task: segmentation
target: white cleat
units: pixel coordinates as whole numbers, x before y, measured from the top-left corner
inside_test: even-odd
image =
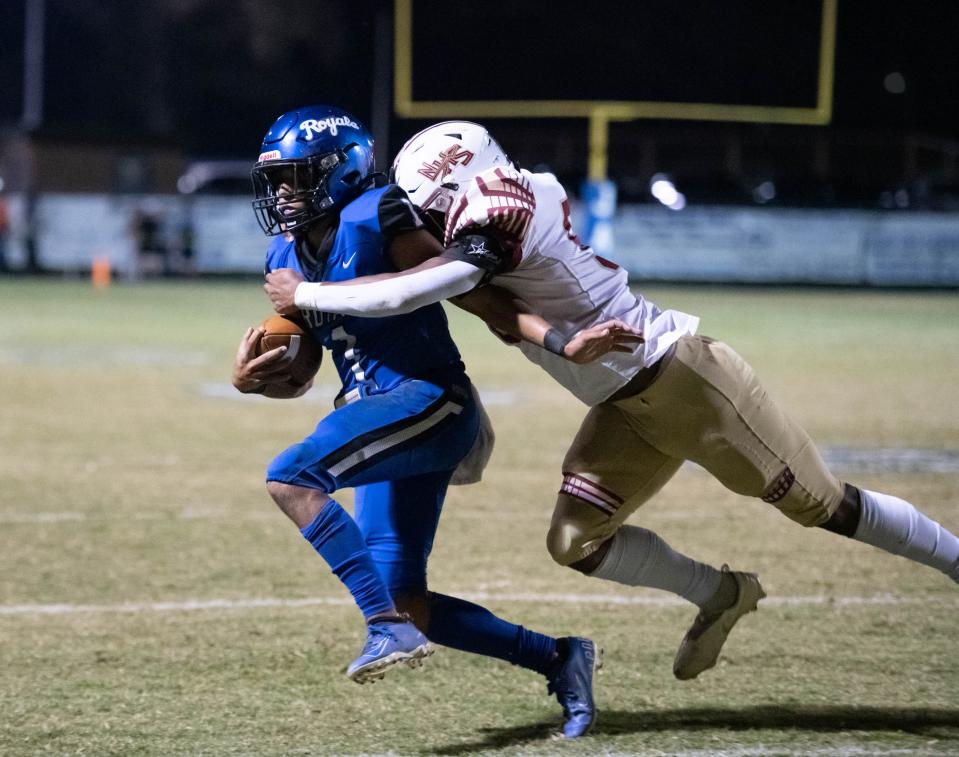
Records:
[[[741,617],[757,609],[758,601],[766,596],[756,574],[728,570],[728,566],[724,565],[722,571],[729,574],[735,579],[738,590],[737,598],[733,605],[717,615],[713,615],[708,618],[700,611],[681,643],[674,661],[673,670],[675,677],[681,680],[690,680],[716,664],[721,650],[731,630]]]

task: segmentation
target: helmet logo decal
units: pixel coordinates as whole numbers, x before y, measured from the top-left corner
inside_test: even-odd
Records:
[[[440,178],[444,178],[452,172],[452,167],[461,164],[468,165],[474,156],[473,152],[463,149],[460,144],[454,144],[446,150],[440,151],[438,160],[429,163],[425,163],[417,172],[432,181],[436,181]]]
[[[347,126],[356,129],[360,128],[358,124],[347,117],[330,117],[323,119],[308,119],[303,121],[299,127],[301,131],[305,131],[305,140],[312,140],[314,133],[318,135],[329,129],[330,134],[335,137],[338,133],[338,127],[343,126]]]
[[[272,150],[265,152],[261,153],[258,158],[258,162],[261,162],[269,160],[278,159],[282,156],[279,150]]]

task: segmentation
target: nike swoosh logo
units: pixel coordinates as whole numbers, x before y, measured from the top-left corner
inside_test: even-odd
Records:
[[[357,252],[354,252],[348,259],[343,261],[341,266],[345,269],[349,267],[356,256]]]
[[[375,646],[371,648],[367,651],[367,654],[374,655],[381,655],[384,650],[389,642],[389,638],[383,638],[377,642]]]

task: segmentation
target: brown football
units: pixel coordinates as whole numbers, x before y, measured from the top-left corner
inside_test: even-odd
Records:
[[[306,384],[316,375],[322,360],[322,348],[304,328],[302,323],[285,316],[275,315],[265,319],[260,326],[264,331],[257,345],[256,352],[257,356],[281,346],[287,346],[287,352],[284,359],[288,364],[291,379],[290,383],[299,386]]]

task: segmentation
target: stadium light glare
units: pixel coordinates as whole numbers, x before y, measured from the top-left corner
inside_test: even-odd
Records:
[[[776,187],[773,181],[767,180],[762,182],[754,188],[752,195],[755,202],[762,204],[767,203],[776,198]]]
[[[198,185],[196,179],[190,175],[184,175],[179,178],[177,182],[177,188],[180,193],[185,194],[190,194],[196,191]]]
[[[657,173],[650,179],[650,192],[660,203],[673,210],[682,210],[686,205],[686,199],[684,195],[678,191],[672,181],[667,178],[666,175]]]
[[[651,178],[649,190],[651,194],[664,205],[668,205],[676,199],[677,191],[672,181],[667,178],[664,174],[656,174]]]
[[[906,90],[906,82],[903,74],[897,71],[893,71],[886,75],[883,81],[884,89],[891,94],[903,94]]]

